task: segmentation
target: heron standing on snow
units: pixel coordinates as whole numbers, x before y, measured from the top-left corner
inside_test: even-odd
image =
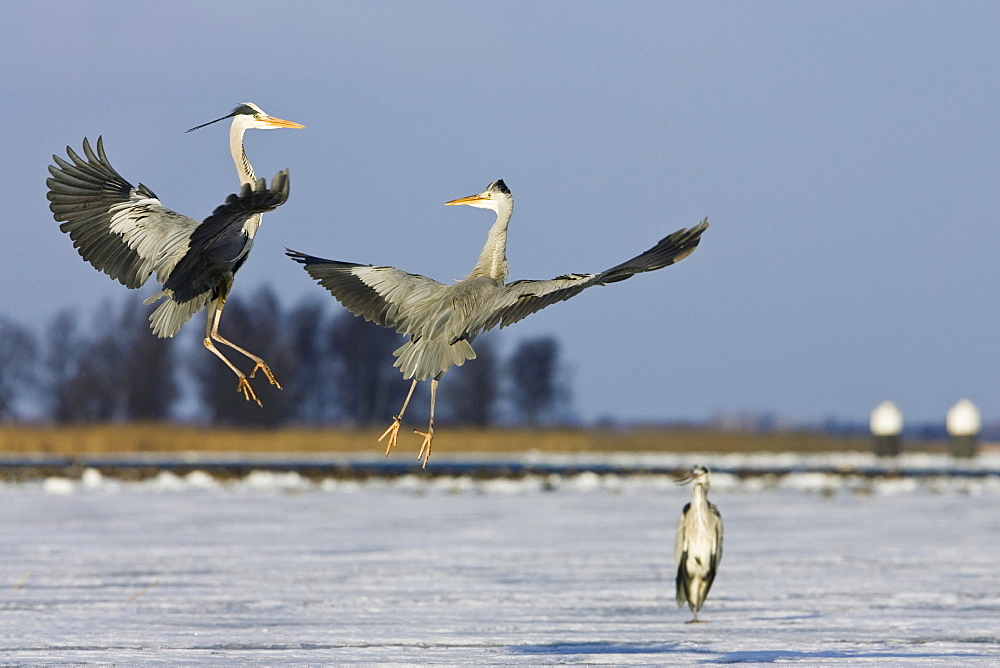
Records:
[[[248,256],[263,213],[285,202],[288,195],[288,173],[282,171],[273,179],[270,190],[255,175],[242,145],[246,129],[303,128],[300,124],[272,117],[252,103],[244,103],[222,118],[197,126],[193,130],[231,117],[230,148],[242,188],[241,194],[215,210],[203,223],[165,208],[150,189],[140,183],[136,188],[115,171],[107,159],[100,136],[94,152],[86,138],[83,144],[84,159],[67,146],[68,161],[55,155],[47,183],[50,208],[62,231],[69,234],[80,255],[95,267],[130,288],[139,288],[154,272],[164,288],[145,303],[166,299],[150,316],[152,332],[159,337],[172,337],[194,314],[208,306],[204,345],[238,376],[238,389],[246,399],[261,404],[245,375],[216,348],[215,342],[228,346],[254,361],[251,379],[259,368],[277,388],[281,387],[264,360],[227,340],[218,333],[219,321],[235,275]]]
[[[722,558],[723,538],[723,524],[718,508],[708,500],[707,495],[710,485],[710,474],[707,468],[697,465],[686,475],[678,480],[680,484],[693,483],[692,498],[684,507],[678,524],[675,547],[675,560],[677,565],[676,588],[676,600],[679,608],[687,603],[694,617],[689,623],[698,623],[697,616],[708,594],[717,572],[718,565]]]
[[[497,216],[476,264],[468,276],[449,286],[396,268],[327,260],[290,250],[286,254],[305,266],[306,272],[354,314],[410,337],[408,341],[393,353],[405,379],[413,379],[403,407],[379,440],[388,438],[386,453],[395,445],[401,420],[418,381],[430,379],[430,416],[427,431],[415,431],[424,437],[418,456],[425,467],[431,452],[437,385],[444,371],[477,357],[471,345],[477,334],[497,326],[505,327],[551,304],[568,299],[589,287],[624,280],[638,273],[656,270],[673,264],[693,252],[708,226],[707,219],[690,229],[680,229],[636,257],[600,273],[564,275],[551,280],[521,280],[506,284],[508,265],[506,257],[507,231],[513,208],[513,196],[502,180],[497,180],[479,194],[450,201],[446,205],[465,205],[492,210]]]

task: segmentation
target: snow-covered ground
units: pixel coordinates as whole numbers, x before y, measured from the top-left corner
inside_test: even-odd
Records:
[[[721,509],[726,527],[725,553],[717,580],[696,626],[673,601],[673,536],[677,518],[691,491],[662,476],[551,476],[488,480],[406,477],[365,482],[310,481],[296,474],[259,472],[237,482],[221,483],[203,473],[163,474],[141,483],[122,483],[89,469],[79,479],[57,478],[0,484],[0,664],[334,664],[455,665],[796,663],[808,666],[889,663],[912,665],[1000,665],[1000,479],[997,475],[863,478],[804,472],[759,478],[715,474],[710,496]],[[724,468],[719,456],[698,460]]]

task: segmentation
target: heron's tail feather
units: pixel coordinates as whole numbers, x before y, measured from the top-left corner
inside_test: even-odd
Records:
[[[467,340],[461,339],[450,345],[423,338],[416,341],[409,341],[392,353],[397,359],[393,366],[400,368],[405,379],[414,378],[418,380],[425,380],[435,377],[452,366],[461,366],[466,360],[476,359],[476,354],[472,347]]]
[[[169,291],[162,291],[143,301],[147,305],[155,302],[162,298],[166,299],[150,316],[151,329],[158,338],[166,338],[173,337],[186,322],[196,313],[203,309],[211,299],[211,292],[207,292],[185,302],[180,303],[173,300]]]

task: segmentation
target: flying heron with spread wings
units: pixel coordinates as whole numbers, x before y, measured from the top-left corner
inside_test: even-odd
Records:
[[[163,289],[145,301],[149,304],[164,298],[163,302],[150,316],[151,329],[157,337],[172,337],[193,315],[208,306],[204,345],[238,376],[237,390],[248,400],[261,404],[246,375],[215,347],[215,341],[244,354],[255,363],[250,378],[260,369],[274,386],[281,387],[268,365],[260,358],[222,337],[218,330],[223,307],[231,289],[235,274],[246,261],[263,214],[287,201],[289,182],[287,170],[276,174],[269,189],[263,179],[258,180],[243,148],[243,135],[249,129],[303,128],[300,124],[272,117],[252,103],[243,103],[226,116],[187,130],[191,131],[231,117],[230,148],[242,189],[239,195],[231,197],[202,223],[166,208],[149,188],[141,184],[133,186],[112,167],[105,153],[101,136],[96,140],[96,152],[85,137],[82,157],[67,146],[68,161],[56,155],[47,181],[49,206],[62,231],[68,233],[82,258],[129,288],[139,288],[154,272]]]
[[[395,365],[412,384],[400,411],[378,441],[388,438],[386,455],[396,443],[401,420],[418,381],[430,379],[430,416],[427,431],[414,430],[424,438],[418,455],[425,467],[431,452],[437,384],[445,370],[477,357],[471,345],[477,335],[493,327],[506,327],[551,304],[568,299],[589,287],[625,280],[638,273],[656,270],[674,264],[694,251],[708,225],[707,219],[690,229],[682,229],[666,237],[644,253],[600,273],[564,275],[551,280],[523,280],[507,283],[506,239],[513,208],[513,196],[501,179],[490,184],[483,192],[447,202],[446,205],[465,205],[492,210],[497,215],[475,267],[467,277],[449,285],[389,266],[376,266],[329,260],[290,250],[286,254],[301,264],[314,279],[354,314],[410,337],[395,353]]]
[[[723,525],[719,509],[706,498],[710,487],[710,471],[704,466],[695,466],[689,473],[677,480],[679,484],[693,483],[692,498],[684,507],[678,525],[675,543],[675,561],[677,566],[676,585],[676,600],[679,608],[686,603],[694,615],[690,623],[699,623],[697,616],[715,579],[723,548]]]

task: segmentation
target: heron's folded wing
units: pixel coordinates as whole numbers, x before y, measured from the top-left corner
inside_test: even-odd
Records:
[[[488,330],[498,325],[505,327],[549,305],[571,298],[588,287],[621,281],[639,273],[657,270],[676,263],[694,251],[700,241],[701,234],[708,228],[707,219],[689,229],[681,229],[666,237],[645,252],[608,270],[594,274],[569,274],[550,280],[521,280],[509,284],[485,305],[482,320],[470,327],[470,331]]]
[[[709,510],[713,518],[715,537],[717,548],[712,558],[711,568],[714,572],[722,558],[724,532],[722,518],[716,505],[709,503]]]
[[[690,509],[690,503],[687,503],[684,507],[678,523],[675,541],[674,559],[677,570],[675,581],[675,599],[678,607],[682,607],[687,601],[687,574],[686,567],[688,543],[686,516]]]
[[[229,195],[225,203],[217,207],[205,221],[196,227],[190,235],[189,250],[176,265],[164,284],[164,288],[172,291],[174,300],[183,303],[207,291],[217,289],[218,269],[235,272],[243,263],[254,242],[244,229],[245,223],[253,217],[274,209],[286,202],[289,194],[289,178],[287,169],[275,175],[269,188],[264,178],[243,186],[240,193]]]
[[[72,162],[53,155],[56,164],[48,167],[51,176],[47,181],[49,206],[56,221],[62,222],[60,229],[69,234],[81,256],[95,267],[130,288],[140,287],[154,271],[161,283],[187,249],[190,235],[199,222],[163,207],[152,191],[141,184],[136,188],[117,173],[107,160],[100,136],[95,154],[86,138],[83,143],[84,159],[67,146],[67,154]]]
[[[685,517],[690,508],[690,503],[686,503],[684,507],[680,518],[678,522],[675,540],[675,548],[674,553],[675,561],[675,565],[680,565],[683,555],[687,548],[687,542]]]
[[[229,195],[225,203],[217,207],[209,217],[195,229],[191,235],[192,244],[198,247],[212,246],[213,241],[230,230],[242,230],[243,226],[252,216],[273,210],[287,201],[289,194],[290,182],[288,170],[282,170],[275,174],[269,188],[264,178],[257,179],[254,184],[245,184],[239,193]]]
[[[309,275],[325,288],[351,312],[381,326],[392,328],[404,335],[417,335],[423,306],[434,302],[433,296],[446,286],[434,280],[420,275],[408,273],[393,267],[365,265],[324,259],[286,249],[287,256],[304,265]]]

